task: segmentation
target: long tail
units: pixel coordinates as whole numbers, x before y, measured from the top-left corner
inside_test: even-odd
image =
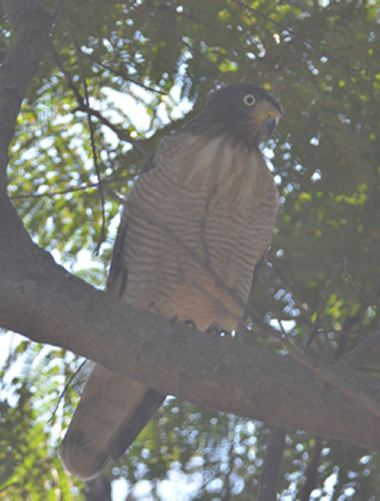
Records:
[[[66,469],[75,476],[83,480],[94,478],[100,474],[110,460],[115,460],[127,449],[164,401],[165,396],[133,380],[122,377],[99,366],[95,365],[69,427],[60,447],[59,455]]]

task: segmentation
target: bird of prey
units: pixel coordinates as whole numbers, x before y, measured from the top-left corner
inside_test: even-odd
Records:
[[[277,211],[278,197],[274,181],[261,152],[259,146],[275,128],[282,114],[280,105],[266,90],[251,83],[238,83],[221,88],[213,94],[200,114],[177,133],[163,140],[150,158],[127,196],[115,245],[107,287],[109,293],[137,307],[180,322],[189,322],[199,330],[233,331],[242,316],[251,287],[255,269],[270,244]],[[165,396],[141,383],[95,365],[60,449],[60,456],[67,470],[80,479],[90,479],[99,475],[110,460],[116,459],[127,449],[163,402]]]

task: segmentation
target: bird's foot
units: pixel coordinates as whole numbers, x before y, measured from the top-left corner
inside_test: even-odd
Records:
[[[190,319],[186,320],[185,320],[184,324],[189,327],[191,327],[195,329],[196,331],[197,329],[196,325],[194,321]]]
[[[226,330],[221,330],[219,334],[221,338],[222,337],[228,339],[233,339],[233,336],[231,332]]]
[[[225,338],[232,339],[232,335],[231,332],[223,329],[221,329],[214,325],[212,325],[205,331],[207,332],[213,334],[211,335],[216,335],[216,336]]]

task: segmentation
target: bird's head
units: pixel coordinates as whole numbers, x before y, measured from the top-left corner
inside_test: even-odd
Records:
[[[225,135],[231,138],[234,142],[241,143],[250,148],[257,146],[267,139],[278,123],[282,115],[281,107],[274,97],[264,89],[251,83],[240,83],[227,86],[217,91],[212,95],[203,111],[190,125],[193,130],[199,129],[200,133],[212,136]]]

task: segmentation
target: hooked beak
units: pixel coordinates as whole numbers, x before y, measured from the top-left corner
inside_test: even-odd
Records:
[[[281,111],[276,108],[270,103],[268,101],[258,102],[254,108],[251,113],[251,117],[259,127],[263,138],[268,137],[272,133],[274,129],[277,125],[280,119],[281,115]]]
[[[262,123],[265,127],[267,131],[267,132],[269,136],[276,126],[277,122],[276,118],[266,118],[262,120]]]

